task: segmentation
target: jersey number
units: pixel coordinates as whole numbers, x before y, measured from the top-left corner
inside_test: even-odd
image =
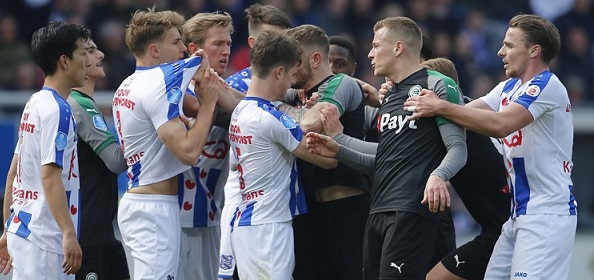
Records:
[[[235,147],[236,153],[236,159],[238,163],[237,164],[237,169],[239,176],[238,175],[239,179],[240,189],[241,190],[245,189],[245,181],[243,177],[243,169],[241,165],[240,163],[239,165],[239,158],[241,154],[240,149],[239,147]]]

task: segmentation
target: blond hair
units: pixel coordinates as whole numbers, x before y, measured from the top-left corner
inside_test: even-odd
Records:
[[[163,40],[166,31],[173,27],[177,28],[179,30],[184,21],[184,17],[178,13],[173,11],[156,11],[155,7],[145,10],[137,10],[133,15],[126,29],[126,44],[132,53],[136,56],[141,56],[145,54],[149,45],[152,43]]]
[[[206,38],[206,34],[210,28],[220,26],[224,28],[229,29],[231,35],[234,31],[232,19],[228,13],[199,13],[194,16],[186,21],[182,26],[182,39],[185,44],[194,43],[200,46],[204,44]]]
[[[441,57],[430,59],[420,63],[425,67],[431,70],[437,71],[446,76],[450,78],[457,84],[459,84],[458,74],[454,64],[451,60]]]

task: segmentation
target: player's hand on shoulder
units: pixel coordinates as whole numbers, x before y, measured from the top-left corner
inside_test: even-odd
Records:
[[[431,117],[437,115],[440,109],[441,103],[442,100],[432,91],[428,89],[422,89],[419,95],[410,97],[405,101],[403,109],[413,113],[412,115],[407,117],[407,120],[412,120],[425,117]]]
[[[0,238],[0,273],[2,273],[5,275],[9,273],[12,268],[12,260],[7,248],[7,240],[6,231],[5,231]]]
[[[67,275],[76,274],[81,267],[82,259],[82,251],[75,234],[64,234],[62,240],[63,244],[64,260],[62,266],[64,274],[65,272]]]
[[[451,201],[449,193],[448,188],[445,181],[441,178],[439,176],[431,175],[428,180],[425,188],[423,200],[420,202],[423,204],[428,203],[429,209],[431,212],[444,211],[446,207],[450,207]]]
[[[332,138],[338,134],[342,133],[344,128],[340,122],[339,117],[340,119],[340,113],[337,107],[333,104],[329,104],[324,106],[320,110],[320,119],[322,123],[324,133]]]
[[[383,103],[384,100],[387,93],[390,88],[395,84],[387,78],[386,77],[386,82],[381,84],[380,88],[378,91],[379,98],[379,102],[380,104]]]
[[[364,97],[364,101],[365,105],[366,105],[378,108],[381,104],[379,91],[376,88],[369,84],[359,79],[355,78],[355,79],[361,86],[363,90]]]

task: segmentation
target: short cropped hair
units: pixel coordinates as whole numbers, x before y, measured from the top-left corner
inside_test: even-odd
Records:
[[[46,76],[52,76],[57,70],[57,63],[62,55],[73,58],[73,53],[77,48],[77,41],[81,39],[86,42],[91,36],[91,31],[85,27],[71,23],[59,22],[50,22],[49,24],[35,31],[32,36],[31,43],[32,54],[35,62],[43,71]]]
[[[421,30],[415,22],[409,18],[405,17],[389,17],[384,19],[377,22],[374,26],[373,30],[376,32],[382,28],[386,28],[390,33],[392,38],[402,41],[410,48],[414,51],[420,53],[422,46],[423,41],[422,40]]]
[[[324,30],[318,26],[306,24],[290,29],[285,33],[290,36],[299,42],[301,47],[305,49],[306,48],[313,47],[322,53],[323,57],[327,58],[329,53],[329,39]]]
[[[251,50],[252,74],[261,79],[265,79],[271,72],[275,68],[279,66],[284,66],[287,70],[295,66],[301,62],[301,49],[298,42],[289,36],[269,31],[265,31],[256,38],[254,46]]]
[[[347,59],[354,63],[355,61],[356,63],[356,48],[353,42],[345,37],[341,36],[330,36],[329,39],[329,44],[332,45],[336,45],[344,48],[348,51],[347,55]]]
[[[525,39],[529,45],[540,45],[542,52],[542,60],[547,64],[560,54],[561,42],[559,32],[556,26],[549,21],[537,15],[531,14],[521,14],[515,16],[510,20],[509,25],[510,28],[517,28],[523,31]]]
[[[136,56],[141,56],[145,54],[149,45],[158,41],[163,40],[166,31],[173,27],[177,28],[179,30],[184,22],[184,17],[178,13],[173,11],[158,11],[153,7],[146,10],[137,10],[133,15],[126,29],[126,44],[132,53]]]
[[[262,31],[261,26],[265,24],[281,27],[283,29],[287,29],[291,28],[291,22],[288,16],[283,12],[279,9],[271,5],[254,4],[249,7],[245,9],[246,14],[246,18],[248,22],[248,32],[250,36],[257,37]]]
[[[425,67],[431,70],[437,71],[444,75],[449,77],[457,84],[459,84],[459,80],[458,76],[457,71],[454,64],[451,60],[441,57],[433,58],[420,63]]]
[[[231,16],[227,13],[222,13],[218,12],[216,13],[199,13],[194,16],[186,21],[182,26],[182,39],[185,44],[194,43],[201,46],[204,44],[206,38],[205,37],[208,30],[213,27],[220,26],[229,30],[232,35],[234,30],[232,23],[233,24]]]

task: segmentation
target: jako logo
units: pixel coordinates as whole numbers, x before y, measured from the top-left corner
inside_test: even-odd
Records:
[[[168,275],[167,278],[167,280],[174,280],[174,276]]]
[[[527,273],[523,272],[515,272],[514,275],[514,277],[520,277],[525,278],[527,277]]]

